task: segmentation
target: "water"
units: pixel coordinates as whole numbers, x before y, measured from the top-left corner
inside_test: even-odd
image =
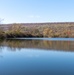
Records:
[[[29,38],[27,39],[17,39],[1,40],[0,43],[0,75],[74,75],[74,40],[70,38],[71,39],[66,39],[66,40],[62,38],[63,39],[55,40],[57,39],[52,39],[52,40],[48,38],[46,39],[40,39],[42,38],[38,39],[36,38],[34,39]]]

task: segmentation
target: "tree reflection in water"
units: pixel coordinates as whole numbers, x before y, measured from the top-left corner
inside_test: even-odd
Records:
[[[4,40],[0,41],[0,51],[4,49],[1,48],[6,47],[11,49],[7,49],[12,51],[21,50],[23,48],[34,48],[38,49],[51,50],[64,51],[74,51],[74,41],[54,41],[40,40],[26,39],[22,40],[6,40],[2,41]]]

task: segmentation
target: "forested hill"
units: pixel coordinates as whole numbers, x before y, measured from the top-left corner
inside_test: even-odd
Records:
[[[7,26],[15,24],[26,25],[74,25],[74,22],[48,22],[46,23],[18,23],[6,24],[0,24],[1,25],[6,25]]]
[[[7,24],[0,24],[0,27],[5,27],[3,28],[9,27],[13,25],[18,25],[31,26],[43,26],[56,27],[60,27],[58,26],[63,27],[68,27],[68,25],[71,29],[73,27],[74,29],[74,22],[56,22],[52,23],[19,23]]]
[[[0,24],[0,30],[5,32],[2,33],[6,33],[3,35],[7,35],[9,37],[17,37],[22,36],[20,37],[24,36],[23,37],[25,36],[30,37],[28,36],[32,37],[30,36],[35,37],[74,37],[74,22],[57,22],[53,23],[21,23],[7,24]]]

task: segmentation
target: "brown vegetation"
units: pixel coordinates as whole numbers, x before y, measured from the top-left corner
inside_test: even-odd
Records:
[[[7,38],[11,38],[22,37],[66,37],[66,38],[70,37],[74,37],[74,23],[30,23],[28,24],[12,24],[4,25],[0,25],[0,38],[5,38],[3,37]]]
[[[0,28],[0,39],[2,39],[6,36],[5,35],[4,31]]]

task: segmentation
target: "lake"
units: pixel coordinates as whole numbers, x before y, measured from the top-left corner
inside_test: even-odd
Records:
[[[74,75],[74,39],[72,38],[19,38],[15,39],[10,39],[4,40],[0,40],[0,75]]]

